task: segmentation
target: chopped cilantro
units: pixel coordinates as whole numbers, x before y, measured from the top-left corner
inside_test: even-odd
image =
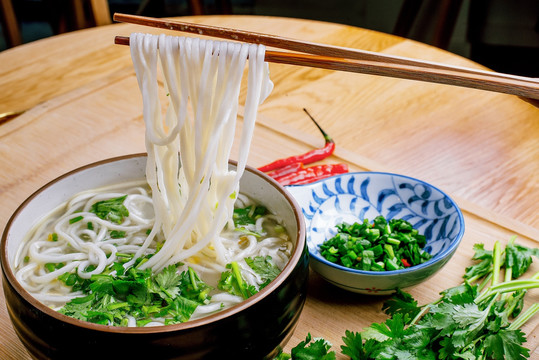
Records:
[[[82,220],[83,220],[83,216],[78,216],[73,218],[72,217],[69,221],[69,224],[73,224],[78,222]]]
[[[48,263],[44,264],[45,269],[49,272],[52,272],[65,266],[65,264],[63,263]]]
[[[110,233],[110,237],[113,239],[125,238],[126,236],[126,232],[124,231],[112,230]]]
[[[256,237],[259,238],[263,235],[262,234],[255,231],[250,230],[244,227],[236,227],[236,229],[235,230],[243,233],[247,235],[251,235]]]
[[[125,195],[120,197],[101,201],[94,203],[89,211],[96,214],[99,218],[113,222],[119,224],[123,222],[124,217],[128,216],[129,212],[123,204],[124,200],[128,197]]]

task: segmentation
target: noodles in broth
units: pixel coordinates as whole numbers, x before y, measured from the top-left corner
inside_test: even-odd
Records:
[[[265,47],[257,45],[135,33],[130,36],[131,54],[143,100],[143,116],[145,121],[147,158],[146,179],[79,193],[42,219],[29,233],[18,253],[16,275],[19,282],[41,302],[70,316],[107,325],[138,326],[159,325],[186,321],[232,306],[261,289],[285,266],[293,246],[279,219],[239,191],[239,180],[244,172],[258,107],[272,90],[268,67],[264,60]],[[247,58],[249,59],[247,89],[236,168],[231,170],[228,164],[236,131],[240,89]],[[140,305],[140,289],[129,281],[143,277],[148,285],[145,301],[155,298],[167,309],[175,307],[176,311],[154,310],[146,303],[134,312],[106,313],[104,309],[121,309],[137,296]],[[157,68],[161,67],[168,104],[163,115]],[[121,299],[97,295],[97,290],[110,283],[106,294],[123,291]],[[99,297],[101,302],[97,310],[79,310],[83,306]],[[188,314],[178,315],[177,308],[191,308]],[[170,278],[180,281],[178,287],[170,287]],[[141,311],[148,315],[142,320]]]

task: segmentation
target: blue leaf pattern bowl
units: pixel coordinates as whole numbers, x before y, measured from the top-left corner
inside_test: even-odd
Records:
[[[393,293],[396,288],[403,289],[417,284],[432,276],[444,266],[454,254],[464,234],[464,221],[462,213],[455,202],[445,193],[426,182],[409,177],[390,173],[370,172],[358,172],[338,175],[305,185],[292,185],[286,187],[302,207],[307,229],[306,235],[311,267],[325,279],[336,286],[358,293],[384,295]],[[343,222],[349,223],[360,222],[364,219],[372,220],[380,214],[387,219],[400,218],[408,221],[426,237],[427,243],[425,250],[434,256],[428,261],[413,267],[400,270],[379,272],[351,269],[328,261],[320,255],[319,245],[336,234],[336,225]]]

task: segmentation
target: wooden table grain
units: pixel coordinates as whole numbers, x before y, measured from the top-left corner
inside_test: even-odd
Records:
[[[274,91],[261,107],[248,163],[256,167],[274,159],[323,145],[323,139],[301,109],[307,108],[337,143],[336,153],[327,162],[347,162],[352,171],[374,170],[400,173],[430,182],[452,196],[463,210],[466,226],[464,239],[453,259],[439,274],[409,291],[422,303],[434,300],[442,289],[459,284],[465,267],[471,264],[472,245],[480,241],[490,248],[496,239],[504,243],[514,234],[523,245],[539,247],[539,109],[514,96],[436,84],[275,64],[270,64],[271,77],[275,85]],[[125,24],[115,24],[65,34],[23,45],[0,53],[0,112],[25,111],[22,115],[0,125],[0,229],[4,228],[10,216],[25,198],[52,179],[79,166],[106,158],[144,151],[144,128],[141,112],[141,99],[127,47],[112,44],[114,36],[140,32],[162,33],[160,30]],[[186,21],[271,33],[294,38],[470,67],[482,67],[461,57],[411,40],[345,25],[286,18],[246,16],[182,17]],[[381,305],[384,298],[354,294],[335,288],[311,271],[307,303],[287,349],[305,338],[307,333],[330,340],[338,353],[345,330],[360,331],[371,323],[385,320]],[[2,297],[0,307],[0,359],[30,358],[12,329]],[[539,319],[535,318],[524,327],[533,356],[539,356]],[[528,303],[539,301],[539,295],[537,291],[528,294]],[[531,271],[539,271],[537,261]]]

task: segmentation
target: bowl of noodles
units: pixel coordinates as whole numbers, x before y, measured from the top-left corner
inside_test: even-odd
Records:
[[[279,184],[253,168],[246,167],[240,180],[239,194],[234,194],[234,214],[205,247],[198,251],[192,237],[199,229],[170,229],[172,235],[190,230],[191,234],[180,246],[193,251],[179,257],[169,256],[175,252],[167,247],[168,238],[155,226],[162,216],[170,216],[171,209],[159,215],[159,207],[151,205],[158,200],[146,183],[147,154],[135,154],[90,164],[59,177],[32,194],[16,211],[8,222],[1,240],[1,261],[7,309],[17,334],[33,358],[120,358],[201,359],[212,358],[261,359],[275,356],[291,335],[305,302],[308,271],[308,255],[305,242],[305,227],[299,205]],[[97,300],[97,308],[86,307]],[[229,166],[233,170],[237,164],[230,161]]]

